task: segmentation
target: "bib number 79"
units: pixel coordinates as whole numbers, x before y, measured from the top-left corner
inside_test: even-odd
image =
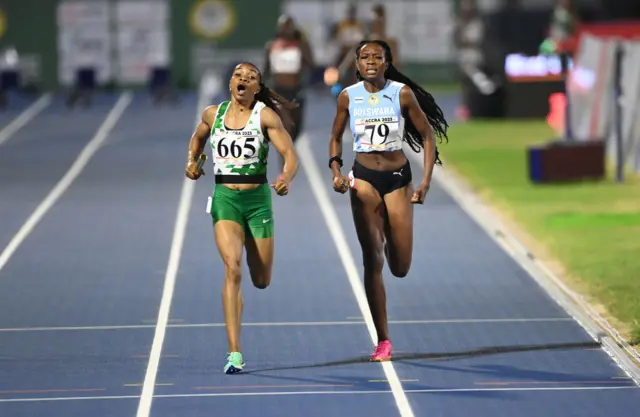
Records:
[[[370,131],[370,143],[373,145],[381,145],[385,143],[390,133],[390,129],[388,125],[384,124],[379,124],[377,125],[369,125],[365,126],[365,131]]]
[[[253,143],[256,138],[254,137],[247,137],[249,138],[238,139],[234,138],[227,142],[227,138],[222,138],[217,143],[216,150],[218,157],[226,158],[230,155],[234,158],[250,158],[254,156],[256,152],[256,148]]]

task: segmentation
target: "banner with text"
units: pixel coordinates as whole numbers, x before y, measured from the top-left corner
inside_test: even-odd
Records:
[[[112,79],[113,74],[111,48],[110,14],[109,1],[98,0],[89,2],[83,1],[66,0],[59,4],[57,14],[58,38],[58,80],[63,85],[69,85],[74,82],[76,70],[82,67],[90,66],[95,68],[97,81],[102,85]]]
[[[117,47],[117,82],[127,84],[141,84],[147,81],[151,69],[155,66],[166,66],[170,64],[170,56],[169,3],[165,0],[123,0],[116,3],[116,35],[115,43]]]

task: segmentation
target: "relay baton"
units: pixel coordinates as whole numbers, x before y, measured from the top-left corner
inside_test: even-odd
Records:
[[[205,155],[204,153],[200,155],[197,164],[197,172],[202,173],[204,176],[205,174],[202,168],[207,159],[206,153]]]

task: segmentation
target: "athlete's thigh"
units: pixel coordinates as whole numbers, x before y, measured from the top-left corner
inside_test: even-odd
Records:
[[[221,256],[226,266],[235,268],[240,266],[242,255],[242,250],[245,239],[245,229],[243,217],[238,207],[238,202],[234,192],[221,185],[217,185],[212,198],[212,202],[210,210],[212,219],[214,224],[214,234],[217,246]]]
[[[241,263],[243,247],[245,240],[245,231],[242,225],[233,220],[220,220],[215,222],[214,227],[214,235],[219,252],[226,267],[234,270],[235,273],[240,274],[241,270]]]
[[[245,240],[245,246],[247,253],[247,261],[254,285],[259,288],[265,288],[270,284],[274,253],[274,220],[271,201],[271,191],[267,185],[263,185],[259,189],[252,191],[251,195],[245,202],[246,229]]]
[[[376,189],[369,183],[360,179],[356,179],[353,185],[350,189],[350,197],[352,213],[358,239],[365,255],[373,254],[382,250],[383,240],[383,236],[384,214],[385,210],[383,201]]]
[[[406,275],[412,260],[413,236],[413,204],[410,202],[413,191],[413,186],[409,184],[406,186],[395,190],[385,195],[384,199],[386,207],[385,235],[387,242],[387,253],[389,266],[394,275]]]

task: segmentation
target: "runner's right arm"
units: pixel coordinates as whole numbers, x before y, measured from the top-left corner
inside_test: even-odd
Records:
[[[192,180],[196,180],[203,174],[197,170],[198,159],[203,152],[206,142],[209,137],[214,118],[217,110],[217,106],[209,106],[203,111],[201,119],[190,139],[188,147],[188,155],[185,175]]]

